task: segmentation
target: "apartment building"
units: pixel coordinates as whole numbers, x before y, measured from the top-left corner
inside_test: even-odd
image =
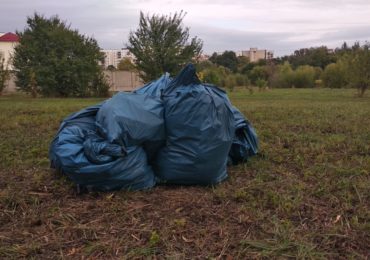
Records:
[[[118,65],[120,61],[124,58],[129,58],[133,63],[135,58],[133,54],[130,53],[128,49],[121,48],[123,49],[102,49],[101,52],[104,53],[105,57],[103,63],[102,61],[102,66],[103,64],[104,68],[108,68],[111,65],[117,68]]]
[[[242,56],[247,57],[250,61],[251,62],[256,62],[260,60],[269,60],[273,59],[273,53],[274,52],[263,49],[259,50],[258,48],[251,48],[248,50],[235,51],[236,56],[238,57]],[[216,52],[217,55],[221,55],[225,52]]]
[[[244,51],[238,52],[239,55],[237,56],[244,56],[248,58],[249,58],[250,62],[256,62],[262,59],[265,60],[269,60],[273,58],[273,53],[272,51],[264,50],[258,50],[258,48],[250,48],[250,50],[246,50]]]

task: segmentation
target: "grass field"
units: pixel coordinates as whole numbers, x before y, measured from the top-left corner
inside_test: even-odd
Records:
[[[96,258],[138,258],[152,256],[177,259],[194,258],[246,259],[255,258],[296,258],[365,259],[370,257],[370,95],[363,98],[354,97],[354,90],[305,89],[259,91],[251,95],[245,90],[236,90],[230,94],[232,101],[253,123],[260,137],[260,154],[244,165],[229,168],[230,179],[215,187],[160,186],[146,192],[127,192],[76,194],[75,187],[67,180],[49,169],[48,146],[62,119],[70,113],[101,100],[95,99],[33,99],[22,96],[0,96],[0,258]]]

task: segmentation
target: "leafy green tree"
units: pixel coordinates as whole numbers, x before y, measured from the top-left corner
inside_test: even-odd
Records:
[[[345,70],[343,66],[340,62],[336,62],[338,63],[334,63],[327,65],[321,76],[321,78],[325,87],[334,88],[340,88],[344,87],[347,83],[346,81]]]
[[[218,55],[215,51],[209,58],[209,62],[210,60],[213,64],[217,64],[217,59]]]
[[[124,58],[119,62],[117,66],[118,70],[131,71],[136,71],[135,65],[133,64],[129,58],[126,57]]]
[[[9,79],[10,75],[10,73],[5,62],[5,58],[3,58],[0,54],[0,96],[6,85],[6,83]]]
[[[189,37],[189,27],[184,28],[182,22],[185,15],[182,11],[168,16],[160,15],[145,16],[141,11],[140,16],[139,27],[135,32],[131,32],[129,38],[129,43],[127,47],[132,54],[136,57],[136,67],[140,74],[140,77],[145,81],[149,81],[155,79],[165,72],[168,72],[173,75],[180,71],[183,66],[201,53],[202,47],[202,41],[195,37],[188,41]]]
[[[97,62],[104,58],[95,39],[80,35],[77,30],[73,30],[56,16],[54,16],[48,19],[36,13],[32,17],[27,17],[27,26],[23,32],[17,32],[19,39],[19,43],[15,48],[13,63],[17,79],[16,83],[19,89],[28,93],[35,92],[44,96],[60,96],[64,97],[75,96],[86,96],[107,95],[109,87],[102,75],[102,71]]]
[[[239,71],[240,73],[249,75],[252,69],[256,66],[258,66],[254,63],[250,62],[244,64],[242,64],[244,65],[240,67]]]
[[[284,61],[289,61],[293,68],[297,68],[299,66],[308,65],[316,67],[320,67],[323,69],[329,64],[335,62],[336,62],[336,55],[332,52],[325,46],[324,46],[319,47],[304,48],[294,51],[294,55],[287,56],[282,59]]]
[[[215,64],[228,68],[230,70],[235,73],[237,71],[238,65],[239,60],[238,59],[236,56],[235,52],[231,51],[226,51],[221,54],[222,55],[217,55],[217,53],[212,53],[214,54],[210,57],[210,61],[214,63]]]
[[[337,57],[338,58],[342,57],[343,55],[351,52],[352,51],[351,49],[346,42],[344,42],[341,47],[335,49],[335,54]]]
[[[352,46],[352,52],[344,56],[342,60],[345,67],[346,77],[350,85],[357,88],[359,92],[359,96],[363,96],[366,90],[370,85],[370,43],[366,43],[366,44],[360,47],[358,43],[354,46]]]
[[[251,65],[249,58],[244,56],[238,56],[237,59],[238,63],[237,61],[237,70],[239,73],[246,74],[245,72],[246,72],[249,65],[250,63]]]

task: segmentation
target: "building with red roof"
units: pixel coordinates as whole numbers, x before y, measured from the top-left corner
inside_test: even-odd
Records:
[[[7,33],[0,33],[0,56],[5,59],[5,62],[10,70],[14,69],[13,68],[12,64],[11,59],[13,55],[15,46],[18,44],[19,40],[19,36],[13,33],[9,32]]]
[[[0,42],[18,42],[19,40],[19,39],[18,35],[17,35],[13,33],[10,32],[6,33],[0,36]]]

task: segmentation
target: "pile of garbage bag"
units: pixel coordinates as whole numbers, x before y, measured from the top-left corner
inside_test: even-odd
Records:
[[[84,109],[65,118],[50,146],[49,155],[52,167],[66,175],[76,184],[89,190],[107,191],[120,189],[139,190],[151,188],[157,183],[214,185],[227,178],[227,165],[241,163],[258,152],[258,141],[256,132],[250,123],[237,108],[233,107],[224,90],[213,85],[200,83],[193,65],[189,64],[173,80],[167,73],[157,80],[149,83],[131,93],[120,92],[104,102]]]

